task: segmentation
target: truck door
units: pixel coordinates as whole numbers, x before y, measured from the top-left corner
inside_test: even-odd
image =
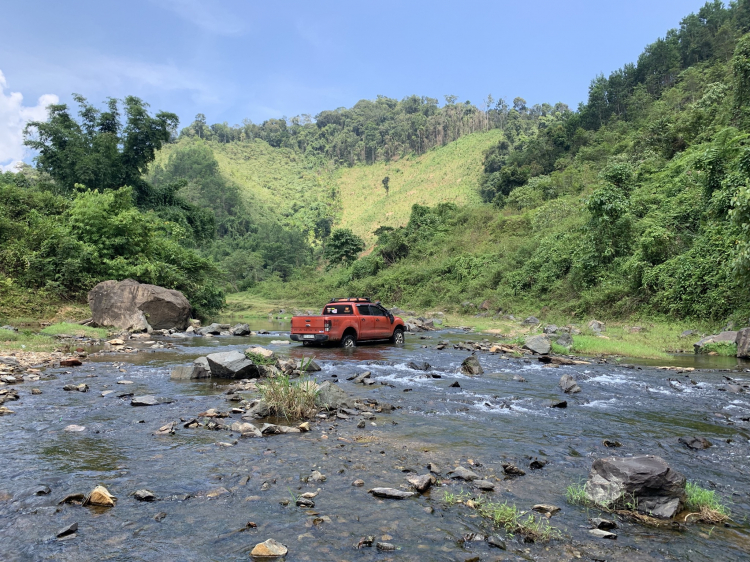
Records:
[[[359,314],[359,322],[358,339],[362,340],[373,339],[378,339],[376,328],[375,318],[371,314],[370,304],[359,304],[357,307]]]
[[[383,339],[391,337],[392,333],[392,327],[390,323],[390,319],[382,308],[376,305],[370,305],[370,313],[375,321],[375,335],[372,337],[379,339]]]

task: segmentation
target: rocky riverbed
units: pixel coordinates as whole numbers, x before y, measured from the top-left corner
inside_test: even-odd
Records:
[[[540,363],[536,357],[478,350],[463,331],[441,331],[407,338],[407,346],[367,345],[348,352],[333,348],[305,348],[283,344],[284,334],[174,338],[155,336],[145,352],[93,353],[78,367],[42,366],[32,379],[4,383],[0,390],[13,391],[19,398],[3,404],[15,413],[0,417],[0,536],[4,560],[246,560],[259,542],[287,548],[286,560],[746,560],[750,554],[750,445],[749,374],[740,369],[661,370],[639,365]],[[613,515],[565,503],[566,486],[585,480],[595,458],[657,454],[692,481],[715,491],[731,503],[732,523],[713,527],[691,523],[655,528],[625,519],[617,520],[618,529],[594,534],[588,531]],[[301,430],[299,420],[248,419],[255,383],[213,379],[171,380],[172,369],[212,353],[245,349],[250,343],[266,346],[283,358],[315,357],[322,369],[311,376],[340,388],[354,403],[312,419]],[[446,501],[446,494],[509,503],[549,521],[561,538],[529,544],[496,528],[466,503]],[[76,500],[102,484],[116,499],[114,507],[83,506]],[[473,351],[483,374],[462,374],[461,364]],[[297,429],[293,431],[263,431],[264,424]]]

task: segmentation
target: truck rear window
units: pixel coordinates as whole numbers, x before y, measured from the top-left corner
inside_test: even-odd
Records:
[[[324,308],[323,314],[326,315],[336,314],[343,315],[349,315],[353,314],[353,309],[352,305],[348,304],[338,304],[334,305],[329,305]]]

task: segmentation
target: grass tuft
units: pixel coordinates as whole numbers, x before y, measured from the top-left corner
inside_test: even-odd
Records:
[[[590,504],[586,495],[584,483],[570,484],[566,489],[566,498],[567,502],[573,505],[578,505],[582,506]]]
[[[484,518],[492,522],[494,526],[504,529],[510,535],[520,535],[527,542],[547,542],[552,539],[561,537],[560,531],[550,525],[547,519],[541,516],[536,516],[520,510],[516,505],[506,502],[494,502],[481,498],[473,498],[467,493],[462,491],[457,494],[445,491],[443,501],[449,506],[462,503],[478,512]]]
[[[686,520],[692,516],[697,516],[697,520],[705,523],[714,524],[724,523],[730,519],[730,511],[721,501],[717,496],[715,491],[706,489],[693,482],[688,482],[686,486],[686,498],[685,507],[691,512],[686,518]]]
[[[278,416],[288,419],[297,419],[309,417],[317,411],[318,386],[314,380],[305,376],[292,381],[287,374],[283,374],[257,384],[261,397]]]
[[[245,352],[245,356],[256,365],[272,365],[276,363],[276,357],[266,357],[260,354],[251,352]]]
[[[732,357],[737,355],[737,347],[736,343],[726,342],[713,342],[705,345],[701,348],[700,352],[704,354],[712,353],[713,352],[721,356],[725,356]]]

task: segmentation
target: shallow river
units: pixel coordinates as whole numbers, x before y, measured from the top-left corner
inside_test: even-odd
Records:
[[[645,366],[630,368],[608,364],[550,368],[533,361],[476,353],[486,373],[476,378],[456,374],[468,351],[429,349],[441,339],[456,341],[478,337],[458,332],[430,332],[427,340],[409,334],[404,348],[372,344],[350,351],[269,344],[282,335],[176,339],[176,350],[101,356],[77,368],[50,370],[56,378],[17,385],[22,400],[5,404],[17,413],[0,418],[0,560],[247,560],[254,545],[271,537],[289,547],[288,561],[431,560],[651,560],[726,561],[750,559],[750,422],[750,396],[722,391],[725,375],[741,380],[750,378],[744,371],[724,372],[712,368],[679,375]],[[187,429],[179,422],[175,436],[156,436],[152,433],[168,422],[191,419],[210,408],[231,410],[222,381],[181,382],[169,380],[170,368],[214,351],[246,348],[250,342],[267,346],[282,356],[315,357],[324,369],[316,375],[320,382],[337,376],[342,388],[356,396],[390,403],[399,408],[357,429],[358,418],[314,423],[312,432],[243,440],[231,432]],[[584,481],[595,457],[657,454],[694,481],[730,500],[734,522],[727,527],[692,524],[685,529],[663,530],[621,521],[616,542],[589,536],[587,519],[600,513],[565,503],[566,486]],[[503,475],[501,463],[509,461],[524,469],[527,475],[498,482],[494,501],[510,501],[526,511],[539,502],[563,508],[550,522],[564,537],[546,544],[527,544],[508,536],[505,552],[480,541],[462,541],[466,533],[489,534],[492,530],[471,508],[444,503],[444,492],[470,491],[468,486],[448,481],[422,496],[401,501],[379,500],[366,492],[374,486],[402,487],[411,471],[425,475],[428,462],[438,464],[443,475],[462,464],[487,478]],[[57,504],[67,494],[87,492],[100,483],[119,498],[115,508],[106,509]],[[172,404],[133,408],[123,393],[151,394],[172,399]],[[313,510],[281,504],[293,495],[321,488]],[[379,553],[375,547],[358,549],[354,546],[367,534],[394,544],[398,550]],[[707,438],[714,446],[704,451],[689,451],[677,438],[694,435]],[[556,385],[563,374],[574,375],[583,392],[566,397]],[[346,381],[347,376],[369,370],[379,384],[367,388]],[[150,503],[138,502],[130,494],[145,487],[160,499]],[[58,542],[56,532],[77,521],[77,537]],[[88,393],[62,391],[67,383],[88,383]],[[313,469],[326,475],[325,483],[303,482]],[[408,361],[430,363],[428,372],[408,369]],[[528,468],[533,458],[549,461],[541,470]],[[567,409],[549,408],[550,401],[568,399]],[[605,448],[603,439],[621,441],[621,449]],[[70,424],[86,426],[83,432],[63,431]],[[50,494],[34,495],[39,486],[48,486]],[[364,479],[365,487],[352,487],[354,479]],[[41,388],[43,395],[30,395],[32,387]],[[234,447],[216,445],[239,439]],[[240,421],[239,413],[223,422]]]

